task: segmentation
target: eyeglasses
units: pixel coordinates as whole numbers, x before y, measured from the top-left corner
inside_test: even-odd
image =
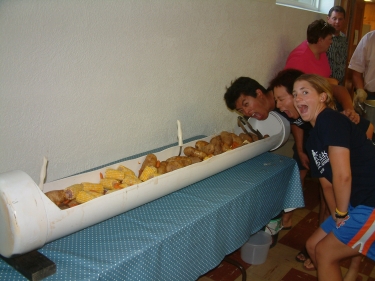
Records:
[[[326,21],[321,29],[322,30],[328,26],[328,23]]]

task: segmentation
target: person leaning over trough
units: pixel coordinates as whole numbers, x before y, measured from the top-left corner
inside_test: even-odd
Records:
[[[287,116],[285,116],[291,123],[291,124],[303,129],[302,139],[296,142],[300,145],[293,149],[298,149],[293,152],[298,153],[300,159],[308,158],[307,153],[306,155],[305,146],[306,142],[311,126],[308,122],[303,121],[294,107],[293,94],[292,96],[293,86],[296,79],[304,73],[301,71],[294,69],[285,69],[281,71],[271,80],[269,88],[273,91],[277,108]],[[359,119],[358,125],[362,131],[366,132],[367,137],[371,139],[374,131],[374,126],[366,119],[362,118],[351,110],[351,113],[356,115]],[[349,92],[343,86],[334,86],[335,89],[343,92],[349,98]],[[340,103],[335,101],[337,109],[345,114]],[[322,223],[324,212],[320,214],[319,221]],[[291,126],[293,134],[295,137],[296,133]],[[308,166],[308,159],[306,161]]]
[[[304,41],[289,54],[284,69],[288,69],[290,68],[297,69],[305,73],[312,73],[320,75],[327,78],[331,77],[331,70],[326,53],[332,42],[332,37],[335,32],[335,28],[321,19],[322,20],[317,20],[310,24],[307,29],[307,40]]]
[[[293,152],[295,153],[304,154],[300,158],[304,157],[308,158],[306,148],[306,142],[311,128],[311,124],[302,120],[298,112],[294,106],[293,91],[293,86],[296,79],[304,73],[298,70],[292,69],[287,69],[279,72],[270,82],[270,89],[273,90],[276,106],[279,110],[287,115],[287,118],[291,123],[296,125],[303,129],[302,139],[300,142],[301,147]],[[326,205],[323,194],[322,189],[320,191],[319,226],[329,215],[329,211]],[[298,253],[295,259],[300,262],[303,262],[305,269],[310,270],[315,269],[305,249]],[[367,138],[371,138],[375,127],[369,121],[361,117],[358,125],[362,131],[366,132]],[[300,169],[300,171],[301,180],[305,178]],[[294,144],[293,150],[297,147]],[[291,128],[293,128],[292,124]]]
[[[327,22],[335,28],[335,32],[332,38],[332,43],[327,51],[327,55],[330,66],[332,72],[331,77],[337,80],[340,85],[343,85],[344,83],[345,74],[347,63],[348,43],[346,35],[342,31],[344,26],[345,20],[345,11],[343,7],[339,6],[333,6],[329,11],[327,18]]]
[[[236,110],[238,113],[247,117],[252,117],[258,120],[263,120],[267,119],[270,111],[276,110],[274,95],[273,95],[272,90],[266,90],[262,85],[252,78],[246,77],[241,77],[237,79],[228,87],[224,97],[227,107],[232,110]],[[344,106],[346,115],[358,124],[359,118],[358,114],[354,111],[352,102],[349,94],[343,86],[332,85],[337,99]],[[293,157],[298,164],[300,171],[301,181],[303,181],[308,169],[308,160],[307,156],[299,158],[300,157],[299,153],[294,153]],[[297,147],[302,147],[303,131],[296,123],[294,127],[292,124],[292,131]],[[284,231],[292,228],[292,216],[293,212],[283,213],[282,223]]]
[[[310,161],[311,176],[318,177],[321,183],[331,214],[307,241],[306,246],[310,256],[317,269],[318,280],[322,281],[327,280],[331,281],[343,280],[339,263],[343,259],[352,257],[352,264],[344,280],[355,280],[360,258],[359,253],[375,260],[375,248],[373,236],[375,228],[375,174],[373,170],[375,166],[375,147],[362,131],[343,115],[332,109],[334,105],[329,85],[325,79],[316,75],[305,74],[297,78],[293,88],[294,104],[303,120],[311,123],[312,127],[306,146]],[[358,263],[353,265],[354,260]]]
[[[354,97],[354,102],[358,101],[363,102],[367,99],[371,100],[375,100],[375,31],[371,31],[363,36],[356,48],[353,54],[349,64],[349,69],[352,69],[352,75],[353,85],[356,90],[356,93]]]

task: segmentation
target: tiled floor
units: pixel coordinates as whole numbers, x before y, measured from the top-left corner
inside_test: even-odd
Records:
[[[247,276],[247,280],[256,281],[297,281],[317,281],[316,275],[316,271],[308,271],[303,268],[303,264],[295,260],[295,256],[303,247],[306,240],[318,226],[319,185],[317,181],[308,177],[305,182],[304,192],[306,208],[295,210],[293,217],[293,228],[290,230],[284,230],[280,231],[276,246],[270,249],[268,255],[266,262],[260,265],[251,265],[242,261],[240,255],[240,250],[235,251],[229,257],[240,263],[246,270]],[[242,281],[242,276],[240,270],[232,264],[223,261],[219,266],[199,278],[198,281]],[[360,274],[357,278],[357,281],[375,281],[375,263],[364,256],[360,270]],[[342,272],[345,273],[349,265],[349,261],[343,261],[341,264]]]

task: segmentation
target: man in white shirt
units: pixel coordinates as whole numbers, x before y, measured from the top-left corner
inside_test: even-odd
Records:
[[[364,35],[357,46],[354,52],[349,64],[349,68],[353,70],[353,84],[356,90],[356,93],[354,97],[354,101],[364,102],[367,99],[375,100],[375,31],[371,31]]]

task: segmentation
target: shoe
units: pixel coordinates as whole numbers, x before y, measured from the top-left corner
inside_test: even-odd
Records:
[[[303,266],[305,270],[311,271],[315,271],[316,269],[310,258],[309,258],[304,262]]]
[[[309,260],[309,256],[306,250],[307,249],[305,249],[301,251],[296,255],[295,260],[298,262],[304,263],[308,258]]]

